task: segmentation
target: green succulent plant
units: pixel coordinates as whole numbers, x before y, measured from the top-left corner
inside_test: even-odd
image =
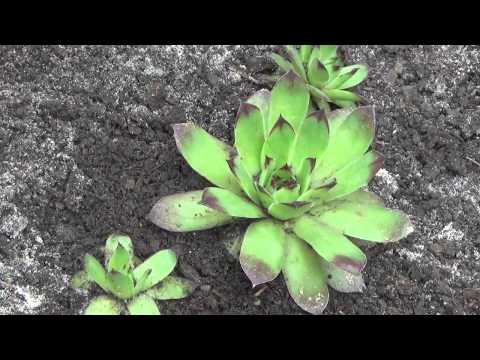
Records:
[[[155,203],[147,218],[161,228],[175,232],[204,230],[227,224],[240,218],[253,219],[242,239],[239,258],[242,268],[254,286],[273,280],[282,272],[291,296],[300,307],[313,314],[322,313],[328,302],[329,294],[327,285],[344,292],[362,291],[364,285],[361,273],[366,263],[366,255],[348,238],[353,238],[382,243],[396,241],[408,235],[413,229],[407,216],[399,211],[386,209],[378,197],[362,189],[372,179],[383,163],[383,156],[369,148],[374,138],[375,128],[374,108],[370,106],[335,110],[331,112],[309,111],[310,96],[307,84],[293,71],[288,71],[275,85],[271,92],[261,89],[240,106],[236,119],[234,147],[228,145],[192,123],[172,125],[177,146],[189,166],[216,186],[204,189],[165,196]]]
[[[189,295],[194,289],[194,284],[186,279],[169,275],[176,266],[177,259],[175,253],[169,249],[159,251],[143,262],[134,255],[132,242],[129,236],[114,234],[107,239],[104,251],[105,255],[105,267],[93,256],[86,254],[84,258],[84,270],[75,274],[71,282],[73,288],[89,288],[92,283],[96,283],[103,290],[112,296],[101,295],[93,299],[85,310],[84,315],[119,315],[126,310],[131,315],[161,315],[154,300],[180,299]]]
[[[366,77],[368,73],[368,68],[364,65],[360,64],[345,66],[338,53],[338,46],[334,45],[301,45],[299,51],[294,45],[289,45],[285,47],[290,61],[275,53],[271,54],[272,58],[283,72],[293,71],[304,80],[307,84],[313,100],[319,109],[330,110],[329,103],[333,103],[341,108],[354,106],[357,102],[361,100],[360,96],[351,91],[351,89],[361,83]]]

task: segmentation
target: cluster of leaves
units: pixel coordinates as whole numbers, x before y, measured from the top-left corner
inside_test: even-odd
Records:
[[[245,232],[240,249],[240,264],[254,286],[271,281],[282,272],[290,293],[296,303],[306,311],[316,314],[322,313],[329,299],[328,285],[339,291],[349,292],[362,291],[364,285],[361,273],[366,263],[366,256],[350,238],[361,239],[372,242],[390,242],[399,240],[409,234],[413,229],[407,216],[399,211],[386,209],[378,197],[362,189],[383,165],[383,157],[375,151],[369,149],[375,134],[375,119],[373,106],[351,107],[334,111],[312,110],[311,102],[312,86],[296,73],[300,70],[296,66],[281,77],[271,91],[260,90],[240,106],[236,121],[234,147],[226,144],[192,123],[177,124],[173,126],[177,147],[189,165],[197,172],[216,186],[200,190],[164,196],[154,206],[148,216],[149,220],[163,229],[178,232],[205,230],[232,222],[239,218],[254,219]],[[309,78],[316,82],[320,63],[331,76],[338,77],[338,71],[328,59],[337,59],[326,53],[326,46],[309,50],[303,47],[299,61],[303,64],[308,59]],[[357,84],[357,79],[346,84]]]
[[[76,274],[72,280],[72,287],[77,288],[89,288],[93,282],[111,296],[102,295],[93,299],[85,310],[85,315],[118,315],[127,310],[130,315],[161,315],[154,300],[180,299],[189,295],[194,289],[193,283],[185,279],[169,275],[176,266],[177,259],[175,253],[171,250],[162,250],[156,253],[143,262],[134,255],[132,241],[128,236],[114,234],[107,239],[104,251],[105,255],[105,269],[98,260],[88,254],[84,256],[84,269]]]
[[[338,46],[334,45],[301,45],[299,50],[290,44],[286,48],[290,62],[278,54],[271,54],[272,59],[276,62],[280,70],[286,72],[293,71],[305,81],[311,94],[313,100],[319,109],[330,110],[330,102],[342,108],[353,106],[361,100],[360,96],[349,90],[361,83],[366,78],[368,71],[366,66],[360,64],[345,66],[341,58],[338,53]]]

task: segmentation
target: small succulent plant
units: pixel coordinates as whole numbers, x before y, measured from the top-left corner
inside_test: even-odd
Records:
[[[366,66],[361,64],[345,66],[338,53],[338,46],[334,45],[301,45],[298,51],[292,44],[285,47],[290,61],[275,53],[271,54],[272,59],[276,62],[282,72],[287,72],[292,70],[307,83],[313,100],[319,109],[330,110],[329,103],[333,103],[341,108],[354,106],[362,98],[350,90],[364,80],[368,74],[368,70]]]
[[[72,288],[89,288],[92,283],[96,283],[99,287],[112,296],[101,295],[93,299],[85,310],[84,315],[118,315],[127,310],[130,315],[161,315],[154,300],[180,299],[187,296],[193,291],[194,287],[190,281],[182,278],[168,275],[173,271],[177,261],[175,253],[168,249],[159,251],[143,262],[134,255],[132,242],[129,236],[113,234],[107,239],[104,251],[105,255],[105,269],[96,258],[88,254],[84,256],[84,270],[76,273],[72,279]]]
[[[175,194],[161,198],[146,217],[160,228],[175,232],[184,232],[210,229],[243,218],[254,220],[248,227],[242,239],[239,258],[242,268],[254,286],[273,280],[282,272],[291,296],[300,307],[313,314],[322,313],[328,302],[329,294],[327,285],[344,292],[362,291],[364,285],[361,273],[366,263],[366,255],[348,237],[383,243],[397,241],[410,233],[413,229],[407,216],[399,211],[386,209],[378,197],[362,189],[374,176],[383,164],[383,156],[369,148],[374,138],[375,128],[374,108],[370,106],[342,109],[327,113],[321,110],[310,112],[309,86],[291,69],[280,78],[271,91],[260,90],[240,106],[236,119],[234,147],[229,146],[192,123],[173,124],[177,147],[189,165],[197,172],[216,186],[201,190]]]

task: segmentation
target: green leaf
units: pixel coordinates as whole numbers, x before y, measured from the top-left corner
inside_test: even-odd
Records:
[[[143,290],[148,289],[154,286],[164,279],[172,272],[175,267],[177,262],[177,258],[175,252],[169,249],[165,249],[157,252],[146,260],[143,263],[133,270],[133,276],[136,281],[140,280],[145,272],[151,272],[145,281],[144,280]]]
[[[107,296],[100,296],[93,299],[85,310],[84,315],[120,315],[122,311],[123,307],[119,302]]]
[[[362,98],[356,94],[349,91],[337,89],[323,89],[323,91],[331,100],[333,102],[338,101],[336,100],[343,101],[348,101],[355,102],[360,100]]]
[[[247,99],[246,103],[251,104],[257,107],[260,111],[262,115],[263,133],[265,139],[268,136],[267,129],[267,124],[269,117],[269,112],[271,100],[271,92],[265,89],[262,89],[253,94],[250,98]]]
[[[280,117],[271,131],[269,137],[265,141],[262,151],[261,159],[265,159],[268,157],[274,160],[276,169],[283,167],[288,161],[291,148],[295,139],[295,133],[293,128],[287,121]]]
[[[202,204],[210,208],[224,213],[234,217],[253,218],[259,218],[266,217],[262,209],[246,198],[224,189],[211,187],[204,190],[202,198]]]
[[[347,235],[364,240],[376,242],[393,242],[402,239],[413,231],[413,227],[410,221],[406,215],[400,211],[387,209],[380,204],[360,202],[355,202],[353,197],[351,201],[341,199],[330,202],[312,212],[318,220]]]
[[[174,135],[177,146],[182,155],[190,166],[198,173],[217,186],[239,193],[241,189],[236,178],[232,173],[227,163],[233,148],[207,133],[206,131],[192,123],[173,124]]]
[[[167,276],[160,284],[147,291],[148,295],[157,300],[164,300],[181,299],[186,297],[194,291],[195,287],[194,283],[186,279],[178,277],[172,276]]]
[[[383,165],[384,157],[380,154],[374,151],[370,151],[357,160],[341,169],[337,172],[335,178],[337,184],[327,191],[321,198],[325,201],[329,201],[349,194],[368,184],[369,182]]]
[[[270,193],[262,186],[258,184],[257,186],[259,198],[260,198],[260,201],[263,207],[264,208],[268,209],[271,204],[273,203],[273,199]]]
[[[296,235],[311,245],[316,252],[326,260],[347,271],[356,274],[362,271],[367,261],[365,254],[347,238],[340,232],[315,218],[311,216],[305,215],[294,220],[293,225],[293,230]]]
[[[183,232],[203,230],[209,229],[229,223],[234,219],[222,212],[217,211],[200,204],[202,198],[203,190],[199,190],[171,195],[162,198],[155,204],[150,212],[147,216],[148,220],[163,229],[174,232]]]
[[[313,86],[317,88],[321,88],[329,81],[330,75],[326,67],[317,59],[312,57],[308,65],[308,80]]]
[[[351,88],[359,84],[367,77],[368,73],[368,69],[365,65],[357,64],[358,65],[354,65],[343,68],[342,71],[344,71],[344,69],[352,69],[351,74],[348,80],[343,83],[339,88],[342,89],[346,89]]]
[[[261,168],[260,157],[264,141],[263,119],[261,111],[255,106],[244,102],[240,107],[237,115],[237,119],[235,129],[235,147],[239,154],[242,162],[249,174],[254,175],[259,174]]]
[[[279,67],[281,69],[285,72],[287,72],[293,69],[293,65],[288,61],[281,56],[275,53],[271,53],[270,56]]]
[[[107,275],[111,290],[114,295],[119,298],[125,300],[132,298],[135,294],[135,290],[133,278],[131,274],[125,274],[117,272],[111,272],[106,274]]]
[[[303,62],[299,52],[298,51],[295,47],[291,45],[287,45],[286,48],[287,52],[289,55],[292,64],[297,74],[305,81],[307,81],[307,78],[304,66],[303,67]]]
[[[291,203],[295,201],[299,197],[300,193],[300,185],[296,184],[293,188],[283,187],[279,189],[273,193],[273,198],[275,202],[280,203]]]
[[[90,284],[90,280],[86,272],[84,271],[79,271],[72,277],[71,282],[71,286],[75,289],[88,289]]]
[[[304,310],[313,314],[321,314],[324,310],[328,303],[329,295],[326,279],[326,275],[322,266],[320,257],[302,240],[294,236],[287,236],[286,245],[286,256],[283,268],[283,272],[289,293],[297,304]]]
[[[309,202],[298,201],[286,204],[280,203],[273,203],[268,207],[268,211],[271,216],[277,219],[284,221],[302,216],[304,214],[312,208],[313,204]]]
[[[317,162],[316,168],[312,175],[312,187],[316,187],[325,182],[325,179],[335,175],[335,171],[341,168],[362,156],[367,150],[374,138],[375,132],[375,119],[373,106],[366,106],[353,109],[343,109],[332,112],[327,115],[329,127],[329,142],[321,160]]]
[[[304,64],[308,64],[312,50],[313,46],[311,45],[301,45],[300,48],[300,54],[302,61]]]
[[[308,116],[303,122],[298,131],[290,155],[289,165],[293,166],[294,172],[299,171],[304,159],[309,158],[317,159],[321,157],[326,149],[329,141],[329,133],[327,119],[325,113],[322,111],[316,111]]]
[[[227,161],[232,171],[238,179],[244,193],[254,202],[258,205],[260,203],[256,188],[254,184],[253,177],[248,173],[243,164],[238,154],[232,154],[232,158]]]
[[[84,268],[90,280],[93,281],[106,292],[110,292],[110,285],[108,280],[107,275],[103,267],[98,260],[96,260],[92,255],[86,254],[84,258]]]
[[[150,296],[144,295],[140,295],[128,303],[127,307],[130,315],[160,315],[158,308],[154,300]]]
[[[336,57],[337,53],[338,46],[336,45],[319,45],[318,50],[318,55],[316,52],[316,55],[321,62],[326,63],[333,60]]]
[[[281,116],[290,123],[294,130],[298,128],[305,118],[309,107],[309,91],[304,81],[293,71],[290,71],[281,77],[272,89],[269,119],[267,123],[266,133],[269,133],[280,117]]]
[[[239,260],[243,270],[252,283],[253,287],[270,281],[276,278],[280,272],[284,261],[284,253],[285,233],[282,226],[271,220],[263,220],[250,224],[245,234],[241,247]]]
[[[327,282],[329,286],[340,292],[346,293],[361,292],[366,288],[364,283],[362,274],[353,274],[342,269],[338,267],[333,264],[328,262],[321,258],[321,263],[324,271],[327,275]]]
[[[120,246],[115,249],[108,262],[107,267],[107,272],[115,271],[119,272],[123,274],[128,274],[131,268],[132,263],[132,259],[129,253],[124,247]]]
[[[300,194],[302,194],[306,192],[309,188],[310,187],[311,175],[315,167],[316,162],[316,158],[305,158],[301,163],[299,170],[297,175],[300,180]]]

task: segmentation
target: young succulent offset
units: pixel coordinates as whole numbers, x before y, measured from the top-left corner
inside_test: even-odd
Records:
[[[358,95],[348,90],[359,84],[366,78],[368,71],[367,66],[359,64],[348,66],[344,66],[343,62],[338,54],[338,46],[334,45],[301,45],[299,52],[293,45],[287,45],[286,49],[289,56],[289,61],[277,54],[271,54],[272,58],[283,72],[293,71],[307,83],[313,100],[319,109],[330,110],[329,103],[333,103],[341,108],[353,106],[362,99]]]
[[[192,283],[185,279],[169,275],[173,270],[177,261],[175,253],[169,249],[159,251],[143,262],[134,255],[131,239],[124,235],[112,235],[106,240],[105,253],[105,268],[92,256],[88,254],[84,257],[84,269],[73,276],[72,283],[73,288],[88,288],[93,281],[102,289],[113,296],[99,296],[92,300],[83,314],[88,315],[120,315],[126,308],[130,315],[161,315],[154,300],[161,300],[180,299],[186,297],[192,292],[194,287]]]
[[[240,264],[254,286],[271,281],[282,272],[289,291],[296,303],[306,311],[316,314],[322,313],[328,301],[329,294],[327,285],[344,292],[362,291],[364,285],[361,273],[366,263],[366,256],[348,237],[375,242],[392,242],[403,238],[413,230],[408,217],[399,211],[386,209],[380,199],[373,194],[360,189],[370,181],[383,164],[383,156],[369,148],[374,138],[375,128],[374,110],[371,106],[336,110],[332,112],[317,111],[309,112],[310,93],[306,83],[293,71],[289,71],[276,83],[271,92],[262,89],[240,106],[235,127],[235,145],[231,147],[192,123],[177,124],[173,126],[175,139],[180,152],[192,168],[215,185],[206,189],[165,196],[156,203],[147,217],[156,225],[169,231],[182,232],[208,229],[229,223],[238,218],[254,219],[245,232],[240,249]]]

